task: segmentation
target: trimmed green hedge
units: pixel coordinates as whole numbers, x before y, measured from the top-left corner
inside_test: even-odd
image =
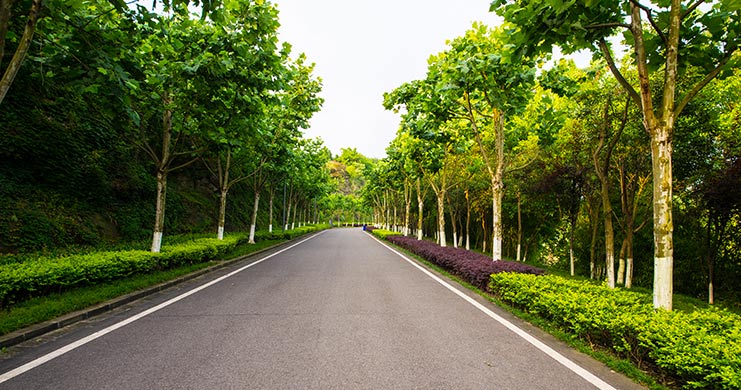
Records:
[[[668,382],[674,382],[684,389],[741,389],[741,317],[730,312],[714,308],[697,310],[690,313],[676,311],[654,310],[649,295],[623,290],[611,289],[585,281],[581,282],[550,275],[536,277],[531,275],[503,273],[491,275],[490,290],[503,301],[546,320],[565,331],[573,334],[591,344],[610,349],[622,356],[630,359],[640,366],[659,373]]]
[[[391,231],[383,229],[373,229],[369,231],[375,236],[381,239],[384,239],[389,236],[397,235],[401,235],[401,233]]]
[[[219,259],[239,245],[246,243],[248,236],[244,234],[227,235],[222,241],[212,238],[203,238],[174,245],[163,245],[160,254],[141,250],[112,251],[57,257],[42,257],[27,261],[0,265],[0,309],[33,297],[46,295],[50,293],[66,291],[73,288],[93,285],[123,278],[136,274],[142,274],[170,269],[184,265],[193,264]],[[325,225],[307,226],[284,232],[277,232],[270,238],[257,236],[257,240],[278,239],[290,239],[322,229]]]

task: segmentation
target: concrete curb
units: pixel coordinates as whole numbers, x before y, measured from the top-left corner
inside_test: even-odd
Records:
[[[0,336],[0,348],[7,348],[38,337],[53,331],[107,312],[142,298],[156,293],[236,263],[288,244],[300,237],[296,237],[290,240],[270,246],[249,254],[225,261],[215,265],[184,275],[172,280],[141,290],[118,297],[105,302],[34,325]]]

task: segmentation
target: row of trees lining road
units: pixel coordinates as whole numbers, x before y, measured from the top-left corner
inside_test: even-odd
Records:
[[[3,217],[2,229],[8,232],[7,241],[0,244],[10,249],[28,238],[21,234],[28,205],[21,200],[31,198],[24,191],[36,184],[49,184],[36,175],[50,157],[41,150],[65,141],[74,130],[101,144],[93,146],[84,139],[74,141],[86,155],[66,157],[101,170],[135,170],[115,178],[116,172],[100,172],[109,188],[129,186],[143,170],[151,173],[156,181],[152,251],[159,252],[165,227],[166,196],[173,174],[181,181],[192,181],[194,187],[218,194],[218,217],[214,226],[222,240],[229,213],[227,197],[235,187],[251,195],[250,240],[254,242],[260,198],[266,191],[269,195],[269,226],[272,231],[274,198],[285,187],[284,221],[309,220],[309,203],[315,203],[332,189],[325,165],[331,156],[320,140],[303,140],[301,130],[321,107],[321,81],[313,75],[313,64],[308,64],[304,55],[291,56],[291,45],[277,41],[278,11],[269,1],[238,1],[204,2],[181,0],[163,2],[163,11],[152,12],[142,5],[103,1],[33,3],[29,16],[23,19],[25,2],[3,1],[0,11],[0,54],[15,53],[10,60],[2,55],[5,72],[2,82],[2,112],[6,142],[2,144],[4,200],[13,205]],[[59,180],[75,181],[65,162],[55,162],[59,168],[48,167]],[[51,123],[60,128],[50,139],[38,139],[33,134]],[[59,197],[78,206],[73,194],[87,192],[81,189],[63,190]],[[42,115],[44,124],[26,120],[29,115]],[[189,6],[201,7],[202,15],[191,14]],[[101,163],[109,153],[121,160]],[[88,173],[75,167],[74,175]],[[116,202],[125,195],[115,194]]]
[[[717,177],[734,186],[741,153],[739,148],[738,93],[727,88],[738,83],[738,47],[741,31],[738,4],[728,1],[682,3],[678,1],[644,4],[634,1],[604,3],[512,1],[493,1],[491,8],[506,19],[504,26],[494,29],[477,23],[465,34],[449,42],[447,50],[429,58],[426,78],[405,83],[384,96],[385,107],[403,114],[400,129],[369,185],[365,201],[387,215],[398,207],[404,210],[403,233],[416,228],[420,239],[425,228],[424,205],[428,187],[435,196],[437,219],[433,231],[441,246],[449,243],[445,230],[453,232],[453,245],[461,245],[464,230],[468,248],[474,231],[481,250],[491,251],[494,261],[506,256],[503,246],[515,249],[517,261],[534,252],[544,261],[558,262],[563,256],[572,275],[579,264],[589,264],[588,276],[605,279],[610,287],[620,284],[631,288],[637,275],[642,286],[653,285],[654,306],[671,310],[675,278],[684,292],[706,296],[712,303],[715,285],[721,283],[726,292],[734,291],[732,275],[739,275],[739,198],[717,198]],[[584,48],[594,51],[596,60],[589,69],[579,69],[564,60],[543,68],[555,45],[567,54]],[[609,38],[621,31],[629,53],[620,62],[614,58]],[[677,210],[682,220],[680,263],[675,263],[674,224]],[[418,202],[417,223],[411,217],[410,201],[416,191]],[[636,261],[636,245],[642,254],[654,252],[652,265],[645,256]],[[481,229],[471,228],[471,214],[478,215]],[[653,225],[653,244],[647,242],[646,231]],[[719,259],[726,275],[717,281]],[[385,223],[399,226],[399,219],[386,217]],[[704,284],[708,287],[704,295],[696,286]],[[652,283],[646,283],[646,274],[654,275]],[[505,243],[508,228],[512,244]],[[698,245],[697,237],[707,237]]]

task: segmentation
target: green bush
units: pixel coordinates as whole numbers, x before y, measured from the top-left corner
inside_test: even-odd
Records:
[[[389,236],[396,235],[401,235],[401,233],[391,231],[383,229],[374,229],[370,231],[373,235],[381,239],[384,239]]]
[[[741,389],[741,317],[729,312],[713,308],[696,310],[690,313],[675,311],[653,310],[650,296],[629,291],[612,289],[585,281],[575,281],[552,275],[536,277],[532,275],[502,273],[491,276],[490,288],[500,299],[541,318],[593,345],[610,349],[619,355],[630,359],[642,367],[651,369],[671,381],[675,381],[684,389]]]
[[[5,307],[32,297],[46,295],[53,292],[60,292],[72,288],[97,284],[138,274],[171,269],[179,266],[210,261],[231,250],[246,239],[243,235],[231,235],[221,241],[211,238],[188,242],[177,245],[164,245],[160,254],[141,250],[99,252],[61,257],[41,257],[28,261],[0,265],[0,307]]]

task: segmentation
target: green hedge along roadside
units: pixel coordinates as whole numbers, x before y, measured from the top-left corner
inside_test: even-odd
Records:
[[[97,252],[88,254],[59,257],[40,257],[34,260],[0,265],[0,310],[6,309],[14,304],[32,298],[65,291],[75,288],[94,285],[121,279],[135,275],[167,270],[186,265],[201,263],[217,259],[233,250],[238,246],[246,243],[248,238],[246,234],[232,234],[221,240],[209,238],[173,245],[164,245],[160,254],[140,250]],[[261,232],[255,236],[257,240],[291,239],[304,234],[324,229],[327,225],[310,225],[287,231]]]
[[[654,310],[649,295],[628,291],[611,289],[584,281],[576,281],[552,275],[541,276],[507,273],[491,275],[490,289],[495,296],[519,309],[542,318],[558,328],[575,335],[591,345],[611,350],[620,356],[630,359],[639,366],[654,372],[671,385],[684,389],[741,390],[741,317],[728,311],[713,308],[696,310],[690,313],[675,311]]]
[[[380,239],[386,239],[386,237],[394,235],[401,235],[401,233],[391,231],[382,229],[367,228],[372,234]]]

